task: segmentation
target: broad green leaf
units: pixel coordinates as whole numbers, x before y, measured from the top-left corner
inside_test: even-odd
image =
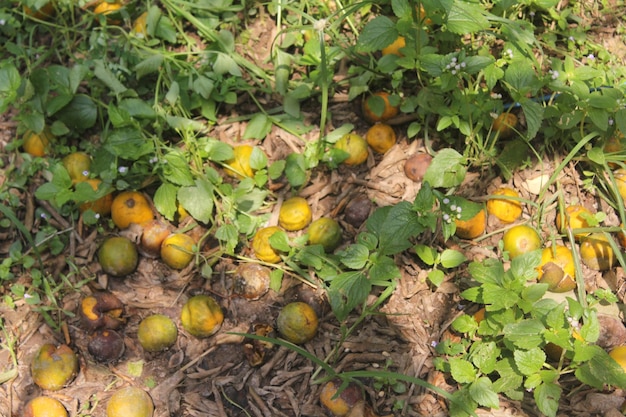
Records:
[[[512,274],[523,282],[536,278],[537,274],[536,268],[538,267],[541,261],[541,250],[534,250],[536,251],[529,252],[515,258],[511,261],[511,266],[510,270]]]
[[[328,292],[329,301],[332,309],[335,315],[340,322],[344,321],[352,310],[357,306],[365,302],[371,290],[371,283],[367,276],[360,271],[351,271],[330,277],[330,284]]]
[[[538,347],[527,350],[516,349],[513,353],[516,366],[522,374],[529,376],[540,371],[546,359],[545,351]]]
[[[445,268],[454,268],[460,265],[468,259],[460,252],[456,250],[450,249],[445,249],[441,254],[440,259],[441,265]]]
[[[164,56],[160,54],[154,54],[137,64],[134,68],[136,75],[137,79],[140,79],[145,76],[149,74],[157,72],[161,66],[164,60]]]
[[[168,125],[174,129],[179,130],[204,131],[206,127],[204,123],[184,117],[167,115],[166,118]]]
[[[432,269],[428,274],[428,278],[431,283],[437,287],[438,287],[442,284],[445,279],[445,275],[444,272],[439,269]]]
[[[542,413],[548,417],[555,417],[557,413],[562,390],[560,386],[554,383],[544,383],[535,388],[533,395],[537,406]]]
[[[292,60],[292,55],[285,52],[281,48],[276,48],[276,52],[273,58],[274,62],[275,74],[274,76],[275,80],[275,86],[277,93],[286,98],[289,86],[289,80],[291,72]],[[299,112],[295,112],[296,116]],[[287,113],[291,114],[293,113],[289,112]]]
[[[223,53],[219,53],[216,58],[215,62],[213,66],[213,70],[218,74],[222,75],[229,74],[233,76],[240,77],[242,76],[241,70],[234,59],[230,56]]]
[[[307,176],[306,163],[302,154],[297,153],[289,154],[285,160],[285,168],[284,172],[291,186],[296,187],[296,188],[302,186],[307,181]]]
[[[234,157],[233,148],[229,145],[216,139],[212,138],[208,138],[205,143],[204,150],[208,155],[208,160],[219,162],[223,162],[228,160]]]
[[[472,3],[460,0],[455,0],[453,3],[448,13],[446,24],[448,30],[454,33],[465,35],[471,33],[475,33],[487,29],[489,26],[489,22],[485,16],[486,10],[484,7],[476,3]]]
[[[462,333],[468,333],[477,330],[477,325],[476,321],[471,315],[467,314],[462,314],[453,321],[451,325],[453,330]]]
[[[126,127],[124,128],[116,129],[112,130],[108,136],[104,140],[104,148],[112,154],[123,159],[132,160],[136,160],[145,155],[151,154],[154,149],[153,141],[148,141],[144,138],[139,130],[134,128]]]
[[[217,229],[215,233],[215,238],[219,240],[224,245],[225,249],[228,254],[233,254],[236,247],[238,243],[238,232],[236,227],[232,224],[221,224]]]
[[[510,308],[514,306],[519,302],[520,298],[517,292],[508,288],[503,287],[499,285],[495,285],[488,283],[482,285],[483,292],[482,295],[485,304],[491,304],[491,308],[497,310]]]
[[[380,284],[386,281],[391,281],[394,279],[401,277],[400,271],[398,267],[392,258],[387,256],[378,256],[372,263],[372,265],[369,271],[369,276],[372,281],[374,285]]]
[[[367,219],[366,223],[368,231],[377,235],[379,250],[381,255],[392,255],[407,249],[412,245],[409,239],[416,236],[424,230],[423,226],[419,222],[419,218],[412,209],[412,205],[409,202],[403,201],[395,205],[383,207],[376,209],[372,215]]]
[[[489,66],[494,63],[495,59],[491,56],[470,56],[463,58],[462,62],[466,64],[465,68],[462,70],[468,74],[476,74],[485,68]]]
[[[414,247],[414,249],[419,258],[426,264],[430,266],[434,265],[437,258],[437,251],[434,249],[422,244],[419,244]]]
[[[177,210],[177,195],[178,187],[169,183],[162,183],[156,191],[153,198],[154,205],[158,212],[170,221],[174,220],[174,217]]]
[[[369,258],[369,252],[368,248],[361,244],[351,244],[343,250],[338,253],[340,260],[343,264],[349,268],[354,269],[360,269],[364,267],[367,262]]]
[[[163,174],[167,180],[175,184],[183,186],[190,186],[194,184],[194,179],[188,162],[183,154],[181,150],[172,150],[164,155],[164,159]]]
[[[480,405],[484,407],[488,407],[494,409],[499,409],[499,399],[497,393],[493,390],[493,386],[491,380],[487,377],[480,377],[474,382],[469,386],[469,391],[472,398]]]
[[[472,261],[468,267],[471,277],[481,283],[489,283],[497,285],[502,283],[502,278],[505,272],[503,264],[495,260],[486,260],[482,262]]]
[[[476,370],[472,364],[468,361],[464,359],[458,358],[451,358],[449,361],[451,372],[451,374],[455,381],[462,384],[467,384],[475,381],[477,376]]]
[[[56,113],[55,116],[69,128],[80,131],[88,129],[94,126],[97,119],[98,110],[95,104],[90,97],[84,94],[79,94],[74,96],[71,102]]]
[[[255,139],[261,140],[265,138],[270,131],[272,127],[272,121],[266,114],[262,113],[256,113],[250,120],[244,132],[243,137],[244,140]]]
[[[8,108],[17,98],[18,94],[18,90],[21,84],[21,78],[18,70],[11,62],[4,62],[0,67],[0,114],[3,114]]]
[[[118,95],[124,93],[127,89],[108,68],[107,68],[102,60],[96,60],[94,67],[94,75],[104,83],[114,94]]]
[[[119,106],[120,109],[124,109],[130,116],[141,119],[155,119],[157,115],[153,108],[144,101],[140,99],[134,98],[128,98],[120,101]]]
[[[501,352],[495,342],[486,342],[482,343],[475,343],[471,349],[471,358],[472,362],[481,373],[486,375],[491,373],[495,370],[497,362]]]
[[[460,185],[465,177],[466,169],[464,165],[466,162],[466,158],[451,148],[444,148],[437,153],[433,159],[424,176],[424,181],[427,181],[433,188],[451,188]]]
[[[521,101],[522,110],[523,110],[527,125],[527,136],[526,136],[528,140],[533,139],[537,134],[541,127],[545,110],[543,106],[529,99]]]
[[[527,319],[514,323],[510,323],[504,326],[504,336],[517,347],[521,349],[531,349],[542,345],[543,341],[542,334],[544,332],[545,328],[541,321],[536,319]]]
[[[372,52],[380,50],[389,45],[398,38],[398,32],[393,21],[387,17],[382,15],[380,15],[367,23],[361,32],[358,39],[356,49],[361,52]]]
[[[271,246],[275,249],[282,252],[290,252],[291,248],[291,243],[290,245],[289,239],[286,233],[282,231],[278,231],[273,233],[268,240]]]
[[[512,358],[508,357],[509,358],[504,358],[496,363],[495,367],[495,371],[499,374],[500,378],[495,381],[493,387],[496,392],[508,392],[521,388],[523,381],[523,376],[518,372],[514,366],[514,362]]]
[[[196,179],[194,186],[181,187],[177,194],[178,200],[185,210],[195,219],[204,223],[211,223],[213,216],[213,203],[214,193],[213,186],[209,181],[202,179]]]
[[[283,270],[281,269],[276,268],[271,271],[270,276],[270,289],[271,289],[275,292],[280,292],[281,286],[282,286]]]
[[[589,345],[589,348],[593,350],[593,354],[591,354],[589,360],[584,363],[576,370],[575,375],[580,381],[597,389],[602,389],[607,385],[617,387],[621,389],[626,389],[626,374],[620,365],[603,349],[596,345]]]

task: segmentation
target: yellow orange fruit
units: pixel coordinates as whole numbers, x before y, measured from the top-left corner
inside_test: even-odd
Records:
[[[505,138],[509,137],[513,134],[514,130],[518,123],[518,119],[516,115],[512,113],[502,113],[495,118],[493,122],[493,131],[498,133],[501,138]]]
[[[372,149],[378,153],[384,154],[396,144],[397,138],[394,129],[390,125],[382,123],[376,123],[369,128],[365,137],[368,144]]]
[[[24,151],[34,157],[42,157],[49,154],[51,149],[51,145],[55,138],[48,127],[45,127],[42,132],[37,133],[29,130],[24,134],[22,147]]]
[[[486,214],[485,209],[481,209],[477,214],[470,219],[467,220],[455,219],[456,228],[455,233],[457,236],[463,239],[473,239],[483,234],[486,228]]]
[[[603,151],[608,156],[614,158],[623,158],[623,155],[626,150],[626,139],[623,134],[618,133],[608,138],[603,147]],[[618,164],[614,162],[609,162],[608,165],[613,169],[618,167]]]
[[[383,122],[388,120],[398,115],[399,111],[399,107],[391,104],[389,93],[381,91],[382,92],[377,92],[363,101],[362,107],[363,115],[370,123]],[[382,99],[383,105],[382,112],[373,110],[380,110],[375,106],[373,107],[374,100],[378,101]]]
[[[62,164],[67,171],[73,183],[81,182],[88,179],[91,165],[91,160],[90,156],[83,152],[74,152],[67,155],[62,159]]]
[[[157,352],[165,350],[173,346],[177,339],[178,332],[177,328],[172,319],[162,314],[153,314],[143,319],[138,326],[137,337],[143,349],[149,352]]]
[[[269,227],[262,228],[257,231],[252,241],[252,248],[257,258],[262,261],[270,263],[278,263],[281,259],[279,253],[270,245],[269,240],[273,234],[282,230],[282,229],[276,226],[271,226]]]
[[[186,234],[176,233],[168,236],[162,243],[160,252],[161,258],[165,264],[174,269],[183,269],[191,262],[194,256],[194,245],[196,243],[192,237]]]
[[[191,297],[184,305],[181,312],[181,323],[184,329],[195,337],[202,338],[208,337],[216,333],[221,326],[224,319],[223,311],[215,299],[207,295],[202,294]]]
[[[148,393],[141,389],[136,387],[127,387],[119,390],[114,393],[109,400],[106,407],[106,417],[152,417],[154,412],[154,405],[152,399]]]
[[[145,12],[138,16],[133,23],[132,32],[136,37],[141,38],[145,38],[147,35],[147,20],[148,12]]]
[[[344,151],[349,155],[348,158],[343,161],[343,164],[354,166],[362,164],[367,160],[368,154],[368,145],[365,139],[359,135],[354,133],[348,133],[340,138],[335,144],[335,148]]]
[[[83,212],[90,210],[102,216],[107,216],[111,213],[113,201],[113,193],[109,193],[93,201],[86,202],[80,205],[79,210]],[[82,181],[90,185],[94,191],[98,191],[102,185],[102,181],[99,179],[93,178]]]
[[[60,390],[68,384],[74,377],[78,371],[78,359],[76,355],[69,346],[65,345],[56,346],[50,343],[46,343],[40,347],[31,364],[31,372],[33,380],[37,385],[43,389],[54,391]]]
[[[605,271],[611,268],[616,263],[616,257],[607,237],[604,233],[591,233],[581,239],[580,246],[580,255],[583,262],[590,268],[599,271]]]
[[[307,342],[314,338],[317,332],[318,326],[318,319],[317,315],[311,306],[303,302],[292,302],[283,307],[278,316],[277,321],[277,328],[282,337],[292,343],[299,344]]]
[[[622,368],[626,373],[626,347],[625,345],[621,345],[614,348],[609,352],[609,356],[617,362]]]
[[[22,414],[23,417],[68,417],[67,411],[61,402],[53,398],[45,396],[40,396],[34,398],[27,403]]]
[[[109,15],[119,11],[123,6],[122,2],[113,1],[111,2],[104,0],[98,3],[94,9],[94,13],[97,15]],[[113,20],[109,23],[115,23]]]
[[[626,169],[618,169],[614,171],[614,176],[617,188],[617,190],[619,193],[625,206],[626,206]]]
[[[308,226],[312,219],[312,214],[311,209],[306,199],[296,196],[294,196],[284,201],[281,206],[279,212],[279,217],[278,222],[281,227],[288,231],[298,231]]]
[[[254,177],[254,172],[250,164],[250,160],[254,147],[250,145],[238,145],[233,148],[234,157],[225,162],[227,166],[225,172],[229,175],[240,179],[246,177]]]
[[[383,56],[390,55],[392,54],[401,57],[404,55],[399,51],[406,46],[406,40],[404,36],[398,36],[392,43],[381,50]]]
[[[487,210],[489,214],[493,215],[504,223],[511,223],[519,219],[522,213],[522,205],[520,201],[512,198],[519,198],[519,193],[514,189],[507,187],[500,187],[492,195],[497,196],[512,197],[510,198],[492,198],[487,201]]]
[[[557,228],[561,234],[567,235],[567,229],[570,228],[574,229],[589,228],[590,226],[587,219],[593,216],[593,213],[582,205],[571,205],[564,208],[564,213],[558,212],[556,218],[556,222]],[[576,240],[580,239],[588,233],[573,233]]]
[[[98,251],[98,260],[104,272],[114,276],[121,277],[129,274],[135,271],[139,258],[135,244],[126,237],[118,236],[108,238],[103,242]]]
[[[332,252],[340,244],[342,237],[342,231],[341,227],[337,221],[331,218],[323,217],[316,220],[311,223],[308,230],[309,240],[309,244],[315,245],[317,244],[322,245],[326,252]]]
[[[140,242],[140,250],[142,255],[154,258],[160,256],[162,243],[171,233],[169,223],[162,221],[158,219],[154,219],[144,225]]]
[[[511,259],[513,259],[523,254],[539,249],[541,246],[541,239],[537,231],[533,227],[526,225],[516,225],[506,231],[503,236],[503,247],[504,251],[508,252]]]
[[[537,268],[539,283],[548,283],[548,290],[557,293],[570,291],[576,288],[575,271],[575,267],[573,255],[570,249],[562,245],[557,245],[554,247],[543,248],[540,264]]]
[[[111,216],[114,223],[119,229],[126,229],[132,224],[144,225],[149,222],[155,217],[151,206],[147,198],[141,193],[137,191],[124,191],[116,196],[113,201],[111,209]]]

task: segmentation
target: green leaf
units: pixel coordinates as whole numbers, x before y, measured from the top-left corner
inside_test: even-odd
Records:
[[[156,210],[167,219],[171,221],[174,220],[174,217],[177,210],[177,195],[178,187],[169,183],[162,183],[156,191],[154,195],[153,200]]]
[[[276,232],[272,234],[268,240],[271,246],[275,249],[282,252],[289,252],[291,249],[291,245],[288,237],[285,232],[281,230]]]
[[[414,249],[419,258],[427,265],[432,266],[435,264],[437,257],[437,251],[434,249],[422,244],[419,244],[414,247]]]
[[[524,99],[526,100],[521,100],[521,106],[526,120],[527,126],[527,136],[526,136],[528,140],[533,139],[537,134],[541,127],[543,119],[545,109],[540,104],[529,99]]]
[[[18,69],[11,63],[5,61],[0,67],[0,114],[3,114],[8,108],[18,97],[18,90],[21,84],[21,79]]]
[[[450,366],[451,374],[455,381],[462,384],[468,384],[475,381],[477,376],[476,374],[476,370],[472,364],[468,361],[464,359],[458,358],[450,358],[449,362]]]
[[[241,70],[234,59],[230,56],[224,53],[218,53],[215,61],[213,65],[213,69],[216,73],[220,75],[229,74],[238,77],[242,76]]]
[[[252,151],[249,162],[252,169],[256,171],[263,169],[267,166],[268,162],[267,156],[265,154],[261,149],[255,146]]]
[[[589,360],[581,365],[575,372],[576,377],[583,383],[598,389],[602,389],[606,385],[617,387],[621,389],[626,389],[626,374],[620,365],[603,349],[596,345],[589,345],[589,349],[593,350]]]
[[[380,15],[367,23],[359,36],[356,47],[359,52],[372,52],[380,50],[394,42],[398,36],[398,32],[393,21],[387,17],[382,15]]]
[[[194,186],[181,187],[177,194],[178,200],[185,210],[195,219],[204,223],[210,223],[212,220],[214,192],[213,186],[208,180],[202,179],[196,179]]]
[[[466,158],[451,148],[443,148],[435,155],[424,176],[424,181],[427,181],[433,188],[451,188],[460,185],[465,177],[466,172],[466,168],[463,164],[466,162]]]
[[[374,285],[379,285],[386,281],[391,281],[394,279],[401,277],[400,271],[398,267],[392,258],[387,256],[378,256],[373,262],[372,260],[372,265],[369,271],[369,275]]]
[[[497,362],[495,366],[495,370],[501,377],[495,381],[493,387],[496,392],[508,392],[521,388],[523,381],[523,376],[515,369],[513,358],[507,357]]]
[[[377,236],[379,243],[379,250],[381,255],[390,255],[398,253],[410,247],[411,243],[409,239],[416,236],[424,230],[423,226],[419,222],[419,218],[412,209],[412,205],[409,202],[403,201],[395,205],[377,208],[367,220],[366,225],[368,230]]]
[[[441,254],[440,260],[441,264],[444,268],[454,268],[460,265],[468,259],[460,252],[456,250],[450,249],[445,249]]]
[[[365,302],[371,290],[371,283],[367,276],[360,271],[352,271],[329,277],[330,285],[328,291],[328,295],[332,310],[339,321],[344,321],[352,310],[357,306]]]
[[[303,155],[298,153],[292,153],[287,156],[285,160],[285,174],[291,186],[296,188],[302,186],[306,182],[307,178],[306,162]]]
[[[94,126],[97,119],[98,111],[97,107],[90,97],[84,94],[77,94],[68,105],[64,107],[54,115],[69,128],[75,130],[82,131],[90,128]]]
[[[163,174],[167,180],[175,184],[185,186],[190,186],[194,184],[193,176],[190,170],[189,162],[186,159],[181,150],[174,149],[164,155],[165,164],[163,168]]]
[[[126,128],[115,129],[105,138],[103,147],[112,154],[123,159],[130,160],[136,160],[153,152],[153,142],[145,140],[141,133],[141,131],[135,128],[125,127]]]
[[[280,292],[282,284],[283,275],[283,271],[280,269],[273,269],[270,274],[270,289],[271,289],[275,292]]]
[[[106,69],[104,62],[101,60],[95,60],[94,75],[99,79],[115,94],[120,94],[124,93],[127,89],[107,67]]]
[[[204,151],[207,152],[207,156],[209,160],[217,162],[222,162],[227,161],[233,158],[234,156],[233,148],[229,145],[216,139],[212,138],[208,138],[204,144]]]
[[[536,268],[538,267],[541,261],[541,250],[534,250],[536,251],[529,252],[515,258],[511,261],[511,266],[510,271],[514,276],[523,282],[536,278],[537,274]]]
[[[272,121],[266,114],[262,113],[256,113],[250,120],[244,132],[243,136],[243,140],[256,139],[260,140],[265,138],[270,131],[272,127]]]
[[[542,333],[544,332],[545,328],[541,321],[536,319],[526,319],[519,322],[506,324],[504,328],[504,336],[517,347],[521,349],[531,349],[542,345],[543,341]]]
[[[437,287],[438,287],[442,284],[445,279],[445,275],[444,272],[439,269],[432,269],[428,274],[428,278],[431,283]]]
[[[123,100],[119,104],[119,108],[124,110],[131,116],[135,118],[144,119],[155,119],[157,115],[153,108],[144,101],[140,99],[134,98],[128,98]]]
[[[364,267],[367,262],[369,258],[369,251],[367,247],[361,244],[352,244],[347,247],[343,250],[338,253],[340,260],[343,264],[349,268],[354,269],[360,269]]]
[[[457,0],[453,2],[448,14],[446,24],[448,30],[454,33],[465,35],[471,33],[475,33],[479,31],[487,29],[489,26],[489,22],[484,14],[486,9],[477,3],[471,3],[461,0]]]
[[[487,260],[480,262],[474,261],[469,264],[468,268],[472,278],[481,283],[489,283],[497,285],[502,284],[502,278],[505,272],[503,264],[496,260],[487,259]]]
[[[149,74],[157,72],[161,66],[164,60],[164,56],[161,54],[154,54],[137,64],[134,68],[136,75],[137,79],[140,79]]]
[[[540,371],[546,359],[545,351],[538,347],[527,350],[522,350],[518,349],[513,352],[513,354],[516,366],[522,374],[529,376]]]
[[[479,369],[482,374],[490,374],[495,370],[498,358],[501,352],[495,342],[485,342],[483,343],[476,343],[472,345],[471,352],[471,359],[473,364]]]
[[[219,240],[224,245],[226,253],[233,254],[236,247],[238,243],[238,231],[234,224],[223,224],[218,227],[215,233],[215,238]]]
[[[554,383],[547,382],[540,385],[535,389],[533,394],[536,404],[540,411],[548,417],[555,417],[557,413],[562,390],[560,386]]]
[[[474,382],[469,386],[469,391],[472,398],[480,405],[484,407],[488,407],[494,409],[499,409],[499,400],[498,396],[494,390],[491,380],[487,377],[480,377]]]

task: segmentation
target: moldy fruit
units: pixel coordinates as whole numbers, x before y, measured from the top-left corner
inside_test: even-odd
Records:
[[[79,307],[79,314],[82,323],[88,330],[94,330],[102,328],[107,329],[117,329],[126,321],[121,317],[123,312],[123,305],[121,301],[111,293],[105,292],[98,292],[83,298]]]
[[[384,154],[396,144],[397,138],[394,129],[389,125],[382,123],[376,123],[370,127],[366,133],[366,140],[369,146],[377,153]]]
[[[99,362],[111,362],[120,358],[124,352],[125,348],[124,340],[118,333],[113,330],[105,329],[97,330],[91,337],[88,344],[88,352]]]
[[[334,379],[326,382],[320,393],[320,403],[334,415],[332,416],[341,417],[348,416],[353,409],[360,403],[364,401],[361,389],[354,383],[348,383],[346,387],[338,394],[339,390],[342,385],[342,381],[339,379]]]
[[[539,283],[546,283],[549,285],[548,290],[556,293],[565,292],[572,290],[576,287],[575,274],[575,268],[573,256],[570,249],[562,245],[557,245],[554,247],[550,247],[543,249],[540,264],[537,268]]]

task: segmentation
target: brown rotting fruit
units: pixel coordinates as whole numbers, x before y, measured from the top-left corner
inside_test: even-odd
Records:
[[[347,416],[358,406],[363,404],[364,400],[362,392],[359,386],[351,382],[346,384],[340,392],[342,385],[344,385],[340,379],[334,379],[325,383],[320,393],[320,403],[336,417],[342,417]]]
[[[404,169],[405,175],[411,180],[415,182],[421,182],[423,179],[425,174],[433,159],[431,155],[424,153],[417,153],[408,158],[405,162]]]
[[[252,263],[248,262],[239,265],[234,272],[233,283],[233,292],[237,295],[252,300],[257,300],[267,293],[269,289],[271,272],[270,269],[257,263]]]
[[[83,324],[88,330],[105,329],[118,329],[125,321],[122,317],[124,307],[121,301],[114,295],[108,292],[97,292],[92,295],[87,296],[82,299],[79,308],[79,315]]]
[[[112,362],[118,360],[123,355],[125,348],[124,340],[120,334],[113,330],[107,329],[102,329],[96,331],[91,337],[88,343],[88,352],[99,362]]]

